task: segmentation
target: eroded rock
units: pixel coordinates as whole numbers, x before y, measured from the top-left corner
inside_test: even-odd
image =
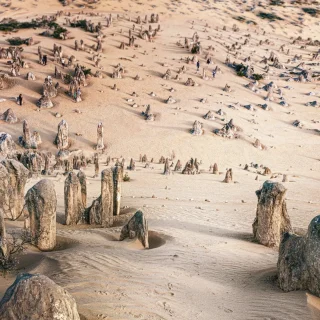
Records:
[[[57,200],[53,182],[44,178],[31,188],[28,191],[25,197],[26,208],[28,212],[30,221],[30,230],[32,241],[40,250],[46,251],[53,250],[56,244],[56,212]]]
[[[15,281],[7,290],[4,296],[0,302],[0,318],[4,320],[36,319],[47,320],[59,319],[64,320],[80,320],[75,300],[66,290],[59,286],[46,276],[38,274],[30,274],[27,273],[18,275]]]
[[[268,180],[263,183],[262,189],[255,191],[258,198],[258,203],[256,213],[256,217],[253,223],[253,233],[254,237],[259,243],[269,247],[279,246],[282,237],[285,232],[291,232],[292,229],[289,216],[287,212],[285,197],[287,189],[280,183],[274,182]]]
[[[121,232],[119,240],[121,241],[127,238],[133,239],[137,237],[138,239],[147,250],[149,248],[148,233],[148,225],[147,220],[146,220],[142,211],[137,211],[134,215],[122,229]]]

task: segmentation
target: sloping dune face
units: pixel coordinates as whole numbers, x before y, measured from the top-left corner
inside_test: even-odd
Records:
[[[278,288],[277,279],[278,248],[268,248],[255,242],[251,233],[258,200],[255,193],[267,179],[282,183],[287,188],[286,205],[294,232],[305,234],[309,223],[319,212],[320,163],[319,132],[320,79],[319,60],[319,4],[306,2],[302,4],[285,1],[170,1],[166,0],[154,1],[94,1],[74,0],[65,5],[59,0],[36,1],[26,0],[1,3],[0,16],[0,48],[7,48],[12,37],[33,38],[32,45],[23,44],[22,59],[29,65],[12,78],[12,56],[0,58],[1,72],[9,74],[11,86],[0,84],[0,115],[11,108],[18,120],[15,124],[0,120],[0,132],[11,134],[19,152],[26,151],[18,142],[22,132],[22,120],[27,119],[31,133],[36,130],[42,138],[37,151],[53,154],[53,166],[58,150],[54,142],[58,125],[63,119],[68,125],[68,140],[62,154],[81,152],[90,159],[98,152],[98,165],[91,161],[81,168],[87,177],[87,208],[101,193],[100,172],[124,160],[124,171],[131,179],[121,183],[121,210],[110,228],[82,224],[65,226],[64,183],[64,162],[45,177],[53,182],[57,196],[57,246],[52,252],[41,252],[30,246],[20,260],[20,268],[30,273],[42,273],[67,290],[76,300],[81,319],[146,320],[182,319],[211,320],[284,320],[318,319],[318,300],[302,291],[285,293]],[[119,240],[121,229],[137,210],[142,210],[148,222],[149,249],[145,249],[137,239]],[[1,26],[13,19],[20,22],[52,15],[62,10],[54,22],[67,31],[66,38],[53,38],[47,25],[18,30],[4,30]],[[47,76],[52,77],[53,87],[58,83],[57,95],[50,98],[53,108],[37,107]],[[77,64],[91,74],[80,86],[81,95],[70,87],[70,76],[74,75]],[[22,216],[19,221],[6,221],[6,231],[23,230]],[[14,280],[14,272],[0,282],[0,296]],[[40,172],[28,180],[25,192],[41,179]],[[38,46],[48,58],[47,64],[39,63]],[[102,28],[91,32],[85,25],[84,20]],[[54,44],[62,49],[61,57],[54,58]],[[23,97],[23,106],[18,105],[15,99],[21,93]],[[151,14],[159,15],[159,22],[151,23]],[[131,159],[135,161],[135,170],[127,170]],[[175,171],[177,160],[181,160],[181,170]],[[100,131],[97,150],[97,125]]]

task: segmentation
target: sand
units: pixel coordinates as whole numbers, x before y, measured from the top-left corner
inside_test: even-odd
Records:
[[[25,46],[23,54],[31,69],[23,69],[15,87],[0,93],[7,101],[0,103],[0,113],[11,107],[20,120],[27,119],[31,130],[38,130],[43,140],[40,150],[57,151],[53,143],[60,118],[54,117],[59,112],[69,125],[72,148],[91,154],[96,143],[96,127],[99,121],[103,121],[107,151],[99,160],[102,171],[107,156],[125,158],[127,166],[131,157],[138,160],[141,153],[157,161],[162,156],[169,157],[173,151],[183,164],[193,156],[202,160],[202,174],[194,176],[175,175],[163,176],[163,165],[153,164],[147,170],[137,161],[137,170],[129,173],[132,181],[123,183],[122,213],[127,213],[126,217],[140,208],[148,218],[150,233],[150,250],[145,250],[135,241],[117,242],[122,224],[109,229],[92,228],[88,226],[68,227],[64,225],[63,175],[53,178],[58,198],[57,229],[59,251],[44,253],[30,247],[21,261],[20,270],[43,273],[68,290],[76,300],[82,319],[200,319],[265,319],[319,319],[318,300],[302,291],[285,293],[278,288],[276,278],[277,249],[271,249],[252,242],[252,228],[257,200],[255,192],[268,177],[260,176],[256,182],[257,170],[243,171],[244,164],[256,163],[267,166],[280,175],[272,180],[281,182],[283,173],[289,176],[287,199],[288,211],[295,231],[304,234],[311,219],[319,213],[320,156],[319,129],[319,108],[304,106],[307,101],[319,100],[319,83],[288,82],[278,77],[279,70],[273,68],[269,80],[262,80],[263,85],[273,80],[280,87],[291,86],[292,90],[282,89],[289,107],[281,107],[278,102],[265,102],[266,91],[255,93],[244,87],[250,80],[237,76],[233,70],[224,64],[227,54],[223,43],[245,42],[245,34],[252,33],[250,45],[242,46],[239,62],[249,55],[255,63],[257,72],[262,73],[259,62],[273,49],[284,63],[289,57],[277,51],[282,43],[291,48],[290,57],[302,53],[306,62],[317,47],[301,50],[299,45],[290,45],[291,37],[316,38],[320,30],[319,22],[307,14],[299,25],[301,6],[273,7],[260,8],[266,12],[274,11],[285,20],[271,23],[257,17],[258,8],[253,12],[245,10],[257,1],[240,2],[160,1],[155,4],[142,1],[102,1],[94,6],[94,12],[120,14],[121,20],[114,19],[113,27],[103,30],[107,36],[104,40],[102,57],[103,79],[90,78],[88,87],[83,89],[83,102],[76,104],[64,92],[66,84],[54,101],[54,108],[38,112],[35,102],[39,99],[44,77],[54,74],[54,64],[51,60],[46,67],[38,65],[37,45]],[[74,40],[82,39],[90,46],[96,43],[91,33],[68,27],[74,39],[63,41],[38,36],[41,30],[27,30],[1,37],[0,46],[7,46],[6,38],[13,36],[28,37],[32,35],[50,56],[54,42],[61,45],[67,55],[74,54],[81,64],[96,70],[88,52],[74,51]],[[10,8],[1,7],[1,17],[13,17],[20,20],[64,10],[79,12],[80,0],[65,8],[56,0],[36,1],[13,1]],[[160,13],[161,31],[152,43],[137,39],[138,48],[119,49],[121,41],[127,42],[128,31],[137,15]],[[201,68],[206,67],[209,80],[202,80],[194,64],[185,64],[184,59],[193,56],[176,43],[191,37],[197,30],[205,53],[210,44],[216,49],[212,51],[213,65],[207,66],[202,54]],[[240,139],[228,140],[214,135],[213,131],[232,118],[243,130]],[[100,194],[100,178],[92,178],[95,169],[90,165],[86,170],[88,177],[88,205]],[[22,121],[12,125],[0,123],[1,130],[10,133],[16,141],[22,132]],[[188,71],[180,75],[181,80],[165,80],[161,78],[169,67],[175,74],[184,64]],[[195,119],[204,123],[205,135],[197,137],[191,135],[190,130]],[[113,79],[109,76],[119,62],[127,69],[123,79]],[[149,103],[156,116],[155,122],[145,122],[141,114]],[[212,121],[204,120],[203,116],[210,110],[215,111],[221,109],[227,114]],[[221,182],[227,168],[233,168],[235,184],[225,184]],[[0,297],[15,278],[13,273],[0,281]],[[26,101],[22,108],[9,99],[23,93]],[[209,165],[217,162],[221,175],[208,174]],[[258,26],[235,21],[235,15],[258,22]],[[252,144],[257,138],[269,148],[264,151],[254,148]],[[185,87],[184,82],[190,77],[198,83],[199,87]],[[7,222],[7,228],[22,228],[23,221]],[[34,71],[37,81],[25,81],[27,71]],[[256,46],[259,41],[267,38],[275,45]],[[42,178],[35,177],[28,181],[26,191]],[[215,65],[222,69],[215,79],[210,78]],[[298,119],[306,125],[301,129],[292,126],[292,122]],[[0,60],[1,71],[10,71],[5,60]],[[171,105],[163,103],[170,95],[178,101]],[[266,103],[273,111],[265,111],[256,105]],[[249,111],[241,105],[252,104],[257,111]],[[227,82],[233,90],[229,93],[222,90]],[[90,17],[93,22],[104,21],[102,17]],[[233,23],[240,28],[239,32],[232,32]],[[115,82],[120,91],[110,90]],[[138,74],[144,80],[138,81],[132,79]],[[131,97],[134,90],[139,97]],[[139,108],[131,108],[135,101]],[[307,96],[311,90],[316,96]],[[225,24],[228,31],[221,31]],[[74,109],[82,110],[80,115]]]

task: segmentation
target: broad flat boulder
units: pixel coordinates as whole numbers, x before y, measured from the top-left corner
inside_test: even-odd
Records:
[[[121,232],[119,240],[121,241],[127,238],[131,239],[138,238],[138,239],[147,250],[149,248],[148,235],[148,225],[147,221],[144,216],[143,212],[139,210],[134,215],[122,229]]]
[[[27,273],[18,275],[15,281],[7,290],[4,296],[0,302],[0,319],[3,320],[80,320],[75,300],[68,292],[46,276],[38,274],[30,274]]]
[[[278,279],[280,288],[285,291],[304,290],[308,290],[313,294],[320,297],[320,284],[319,280],[320,276],[320,215],[312,219],[309,225],[307,233],[305,236],[298,236],[291,233],[286,233],[284,236],[279,249],[279,255],[277,267],[278,267]]]

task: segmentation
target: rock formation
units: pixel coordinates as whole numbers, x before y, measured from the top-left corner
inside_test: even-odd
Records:
[[[49,96],[42,95],[40,99],[36,103],[39,108],[48,108],[48,109],[53,107],[54,106]]]
[[[30,230],[32,241],[40,250],[46,251],[53,250],[56,244],[56,212],[57,200],[53,182],[46,179],[44,179],[39,181],[36,185],[29,189],[25,197],[26,209],[27,209],[30,221]]]
[[[182,174],[194,175],[195,174],[200,173],[199,168],[199,164],[196,159],[191,158],[186,164],[183,170],[182,169]]]
[[[233,123],[233,119],[230,120],[230,121],[223,126],[223,128],[214,130],[214,133],[222,137],[225,137],[230,139],[239,137],[239,135],[237,132],[241,131],[241,129],[235,125]]]
[[[280,288],[285,291],[304,290],[308,290],[313,294],[319,297],[320,295],[320,284],[318,280],[320,276],[320,268],[319,264],[320,258],[320,238],[319,234],[320,224],[320,216],[317,216],[312,219],[309,225],[307,233],[305,236],[298,236],[289,232],[284,234],[280,245],[278,262],[277,266],[278,270],[278,280]]]
[[[256,139],[253,145],[254,147],[260,150],[265,150],[266,148],[266,146],[261,143],[259,139]]]
[[[17,161],[12,159],[13,160],[2,160],[1,162],[2,166],[4,166],[8,173],[8,185],[5,190],[5,198],[1,200],[4,201],[3,205],[0,209],[4,211],[4,217],[10,219],[14,220],[18,218],[22,211],[24,203],[24,191],[27,180],[29,175],[29,171],[24,166],[24,165]]]
[[[200,121],[196,120],[195,121],[193,125],[193,129],[192,127],[191,133],[194,135],[202,135],[204,131],[203,129],[203,125]]]
[[[6,158],[10,158],[14,156],[16,152],[16,146],[11,135],[7,133],[3,132],[0,132],[0,156]]]
[[[133,239],[137,237],[138,239],[147,250],[149,248],[148,233],[148,225],[147,220],[146,220],[142,211],[137,211],[134,215],[122,229],[121,232],[119,240],[121,241],[127,238],[132,239]]]
[[[219,174],[218,166],[217,163],[214,163],[213,168],[213,174]]]
[[[164,170],[163,174],[166,175],[170,175],[171,173],[171,169],[169,164],[169,160],[170,159],[166,158],[164,166]]]
[[[57,146],[58,149],[61,150],[67,149],[69,147],[68,132],[68,125],[66,121],[64,120],[63,120],[59,123],[58,128],[58,132],[56,138],[54,142]]]
[[[113,215],[117,216],[120,214],[121,196],[121,189],[122,171],[123,173],[121,165],[116,165],[113,169],[113,181],[114,195],[114,199],[113,203],[114,207],[113,211]]]
[[[5,166],[0,163],[0,257],[2,256],[6,256],[7,252],[6,235],[5,221],[4,218],[5,218],[4,213],[4,208],[6,207],[8,200],[8,195],[7,191],[9,186],[9,174]]]
[[[103,132],[104,130],[102,122],[99,122],[97,128],[97,144],[96,149],[99,150],[103,150],[105,148],[103,138]]]
[[[43,160],[42,155],[35,151],[27,151],[20,155],[19,161],[29,170],[31,175],[36,174],[34,175],[38,175],[41,173],[42,163],[43,165]]]
[[[31,149],[36,149],[38,145],[38,143],[37,143],[39,140],[37,140],[38,136],[37,134],[35,135],[31,135],[30,129],[27,121],[25,119],[23,122],[23,136],[21,137],[19,137],[19,142],[24,148],[28,149],[33,148]],[[40,139],[41,142],[41,137]],[[40,135],[39,136],[40,138]]]
[[[99,157],[98,153],[95,153],[94,156],[94,163],[95,171],[94,178],[98,177],[100,169],[99,166]]]
[[[135,160],[134,162],[133,158],[131,158],[130,163],[130,165],[126,168],[129,170],[130,170],[134,171],[135,169]]]
[[[232,183],[233,181],[233,173],[231,168],[229,169],[228,169],[226,173],[225,178],[223,181],[223,182],[228,183]]]
[[[10,320],[29,319],[54,320],[52,319],[80,320],[75,300],[66,290],[59,286],[46,276],[38,274],[31,275],[33,274],[24,273],[17,276],[15,281],[6,291],[0,303],[0,318],[4,320]]]
[[[182,161],[178,160],[174,169],[174,171],[181,171],[182,167],[181,162]]]
[[[8,109],[2,114],[0,114],[0,120],[2,120],[8,123],[12,124],[17,122],[18,120],[13,111],[10,107],[9,109]]]
[[[256,217],[253,223],[253,234],[255,239],[262,244],[269,247],[279,246],[282,237],[285,232],[291,232],[292,230],[289,216],[287,210],[285,196],[287,190],[281,183],[273,182],[268,180],[263,183],[262,189],[255,191],[258,198],[258,203],[256,213]]]
[[[113,174],[112,170],[106,169],[101,172],[101,195],[97,199],[93,201],[91,206],[86,210],[86,214],[88,218],[90,224],[95,225],[100,225],[104,227],[111,227],[113,224],[113,214],[114,206],[113,202],[114,198]]]
[[[56,97],[58,92],[53,83],[52,80],[51,76],[47,76],[49,77],[46,77],[43,86],[43,96],[45,96],[51,98]]]
[[[265,166],[263,175],[271,175],[272,173],[270,168],[266,167]]]
[[[209,120],[215,120],[214,113],[211,111],[209,111],[205,114],[204,119]]]
[[[81,196],[83,207],[86,208],[87,204],[87,190],[86,181],[86,177],[85,173],[81,170],[80,170],[77,175],[78,178],[81,186]]]
[[[188,78],[188,79],[185,83],[186,86],[196,86],[197,85],[193,79],[192,78]]]
[[[66,225],[75,225],[81,223],[85,221],[84,215],[85,207],[83,203],[81,188],[81,184],[78,177],[74,172],[70,172],[67,177],[65,181],[64,187],[64,191],[65,213]]]

